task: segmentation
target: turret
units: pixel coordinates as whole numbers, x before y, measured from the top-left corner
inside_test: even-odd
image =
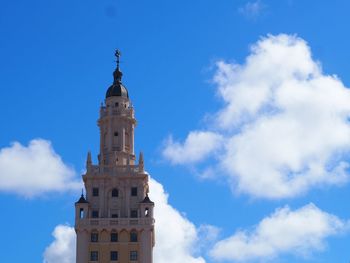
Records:
[[[140,202],[141,217],[146,217],[153,218],[153,216],[154,202],[151,201],[147,192],[146,196],[142,202]]]
[[[75,214],[76,224],[82,219],[84,219],[88,217],[89,204],[85,198],[82,191],[82,193],[80,198],[75,204]]]

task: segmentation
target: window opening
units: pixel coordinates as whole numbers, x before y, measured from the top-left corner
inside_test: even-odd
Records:
[[[99,213],[98,210],[93,210],[92,213],[92,218],[98,218],[99,217]]]
[[[138,236],[137,232],[133,231],[130,233],[130,242],[137,242],[138,240]]]
[[[98,242],[98,233],[91,233],[91,242]]]
[[[118,259],[118,252],[116,251],[111,251],[110,256],[110,260],[113,261],[117,261]]]
[[[138,257],[138,255],[137,251],[130,251],[130,260],[132,261],[136,261]]]
[[[138,216],[137,210],[131,210],[130,213],[130,217],[133,218],[137,218]]]
[[[112,197],[118,197],[119,193],[118,194],[118,189],[115,189],[115,187],[112,191]]]
[[[137,196],[138,191],[137,187],[132,187],[131,190],[131,196]]]
[[[90,261],[98,261],[98,251],[91,251],[90,257]]]
[[[94,187],[93,190],[93,196],[95,197],[99,196],[99,188]]]
[[[111,237],[111,242],[118,242],[118,233],[113,232],[112,234],[111,232],[110,239]]]

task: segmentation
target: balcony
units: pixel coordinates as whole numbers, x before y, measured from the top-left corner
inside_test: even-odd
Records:
[[[77,220],[76,225],[78,227],[90,227],[88,226],[95,227],[123,227],[127,228],[129,227],[131,228],[135,226],[149,226],[154,224],[154,219],[152,218],[84,218],[86,219],[81,219]]]
[[[106,172],[110,172],[114,174],[127,173],[138,173],[139,171],[139,165],[117,165],[119,166],[108,167],[104,167],[104,171]]]
[[[121,165],[110,167],[103,167],[103,171],[101,170],[99,165],[91,165],[89,169],[89,173],[93,175],[104,173],[108,173],[113,175],[126,174],[133,174],[142,173],[144,172],[139,169],[139,165]]]

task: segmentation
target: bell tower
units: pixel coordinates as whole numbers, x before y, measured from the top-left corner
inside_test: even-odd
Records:
[[[98,164],[93,164],[89,151],[86,163],[86,173],[82,175],[85,188],[86,196],[82,194],[80,198],[75,204],[75,228],[77,236],[77,263],[91,263],[95,262],[104,263],[118,262],[127,263],[153,263],[152,252],[155,243],[153,210],[154,204],[148,197],[148,175],[144,170],[144,162],[142,153],[140,153],[137,164],[134,149],[134,130],[136,123],[134,112],[127,89],[122,83],[122,73],[120,69],[120,53],[117,49],[115,54],[117,59],[117,65],[113,75],[114,79],[113,84],[107,89],[105,103],[100,106],[100,116],[98,120],[98,125],[100,129],[100,151],[98,157]]]

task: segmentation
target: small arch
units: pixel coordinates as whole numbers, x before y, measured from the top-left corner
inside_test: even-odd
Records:
[[[122,229],[119,233],[119,238],[120,242],[128,242],[129,239],[127,230],[126,229]]]
[[[144,216],[147,217],[149,217],[149,209],[150,208],[146,207],[144,212]]]
[[[84,209],[82,208],[80,208],[79,213],[79,218],[82,219],[84,218]]]

